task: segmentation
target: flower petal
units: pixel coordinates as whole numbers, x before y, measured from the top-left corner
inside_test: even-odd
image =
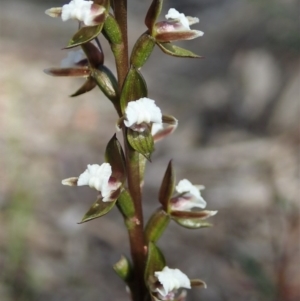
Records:
[[[170,269],[170,268],[166,266],[161,272],[156,272],[154,273],[158,280],[162,286],[156,289],[160,294],[164,297],[176,290],[182,287],[183,288],[191,288],[191,284],[189,278],[182,272],[178,269]]]
[[[142,124],[149,124],[153,123],[162,124],[162,115],[161,111],[159,107],[155,105],[155,101],[151,99],[145,97],[138,100],[129,102],[125,110],[125,114],[126,118],[124,120],[125,127],[129,127],[136,131],[144,132],[145,128]]]
[[[190,29],[189,25],[189,21],[187,17],[182,13],[180,13],[175,9],[173,8],[169,9],[169,10],[167,15],[165,15],[166,19],[177,20],[181,23],[184,28],[189,30]]]

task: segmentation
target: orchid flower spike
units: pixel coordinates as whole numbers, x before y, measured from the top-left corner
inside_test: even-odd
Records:
[[[143,132],[148,127],[153,124],[162,125],[162,114],[160,108],[156,105],[154,100],[147,98],[142,98],[135,101],[130,101],[127,105],[125,111],[125,115],[124,122],[125,126],[130,128],[134,131]]]
[[[73,0],[68,4],[66,4],[61,7],[57,7],[46,10],[45,13],[52,17],[57,17],[61,16],[62,20],[65,21],[71,19],[83,22],[84,25],[89,26],[99,25],[98,24],[104,21],[105,15],[105,8],[102,6],[96,4],[92,1],[78,0]]]
[[[159,284],[155,286],[154,285],[153,292],[154,292],[158,294],[159,301],[160,300],[174,300],[175,295],[178,289],[181,288],[185,288],[190,289],[191,287],[191,283],[189,278],[182,272],[178,269],[172,269],[166,266],[165,266],[162,271],[158,271],[154,273],[155,276]]]
[[[107,202],[111,201],[111,196],[120,186],[122,184],[112,177],[112,169],[110,163],[104,163],[101,165],[95,164],[87,165],[87,169],[77,178],[72,178],[64,179],[62,182],[63,185],[74,186],[82,186],[87,185],[91,188],[93,188],[100,192],[103,199],[102,200],[103,202]]]
[[[196,207],[199,208],[203,209],[205,208],[207,204],[206,202],[201,195],[200,190],[204,189],[204,186],[194,185],[188,180],[186,179],[182,179],[178,184],[175,189],[176,189],[177,195],[171,199],[171,207],[173,211],[191,211],[191,209]]]
[[[193,30],[192,31],[189,26],[199,22],[198,18],[186,16],[182,13],[179,13],[175,8],[171,8],[165,16],[168,21],[164,21],[156,23],[154,27],[154,36],[156,40],[160,42],[164,42],[184,40],[190,40],[204,35],[203,31]]]

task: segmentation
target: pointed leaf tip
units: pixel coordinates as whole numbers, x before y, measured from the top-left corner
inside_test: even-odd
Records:
[[[165,211],[168,212],[170,211],[170,207],[169,202],[174,191],[175,183],[175,174],[172,163],[172,159],[170,161],[167,168],[163,178],[159,193],[159,201],[162,205]]]
[[[112,169],[112,176],[117,179],[118,182],[124,183],[126,177],[125,162],[125,158],[122,147],[116,136],[116,134],[115,133],[108,143],[106,148],[105,155],[105,160],[111,165]]]
[[[145,22],[145,24],[151,32],[160,13],[162,8],[163,2],[163,0],[153,0],[150,6],[146,15]]]
[[[90,91],[96,86],[96,83],[93,78],[89,77],[85,82],[76,92],[69,96],[71,97],[75,97],[81,95]]]
[[[108,202],[104,202],[102,201],[102,197],[98,197],[97,199],[91,207],[87,212],[82,219],[78,224],[81,224],[100,217],[106,214],[113,209],[114,205],[115,207],[116,200]]]

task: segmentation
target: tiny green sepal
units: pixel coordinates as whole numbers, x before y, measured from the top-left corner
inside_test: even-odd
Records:
[[[185,228],[190,229],[195,229],[211,227],[212,225],[212,224],[205,221],[201,218],[184,218],[172,217],[172,218],[176,223]]]
[[[132,65],[127,75],[122,89],[121,96],[121,101],[120,99],[122,113],[124,114],[126,107],[128,102],[131,101],[137,100],[144,97],[147,97],[148,92],[146,83],[143,77],[139,71],[133,66]]]
[[[152,34],[152,30],[159,15],[161,11],[163,3],[163,0],[153,0],[152,4],[150,6],[145,19],[145,24],[147,27],[151,32]]]
[[[98,68],[92,69],[92,76],[95,80],[97,84],[106,97],[110,100],[117,109],[119,107],[118,100],[118,88],[117,81],[114,75],[107,67],[103,65],[99,65]]]
[[[180,218],[197,218],[206,219],[217,214],[217,211],[206,210],[194,211],[181,211],[173,210],[175,211],[171,211],[170,215],[173,217]]]
[[[116,200],[107,202],[103,202],[102,199],[102,197],[98,197],[96,201],[91,207],[88,211],[84,216],[79,224],[98,218],[106,214],[110,211],[112,210],[116,203]]]
[[[117,205],[123,216],[128,219],[133,218],[135,215],[135,210],[134,203],[129,192],[125,189],[124,189],[119,196],[117,201]]]
[[[118,140],[116,136],[116,134],[115,133],[109,142],[108,142],[105,153],[105,161],[111,165],[112,169],[112,177],[113,177],[119,182],[124,183],[126,179],[125,157],[123,151],[122,147]]]
[[[130,60],[130,62],[133,66],[137,68],[141,68],[145,63],[150,56],[154,48],[155,44],[155,40],[150,34],[149,36],[149,32],[145,32],[147,33],[142,34],[140,38],[138,39],[133,48]]]
[[[170,200],[173,193],[174,192],[175,182],[176,181],[175,174],[172,164],[172,160],[170,160],[170,161],[167,168],[161,185],[159,193],[159,201],[162,205],[165,211],[169,213],[170,211]]]
[[[173,56],[177,57],[194,58],[199,58],[203,59],[204,57],[198,55],[188,50],[181,48],[170,43],[161,43],[157,42],[157,44],[162,51],[167,54]]]
[[[104,23],[103,31],[102,32],[105,37],[109,42],[111,44],[121,44],[122,42],[122,34],[119,26],[117,22],[114,17],[110,14],[109,13]]]
[[[121,279],[127,283],[132,280],[133,272],[132,267],[130,262],[126,257],[122,255],[120,260],[116,263],[114,264],[113,268],[114,270]]]
[[[158,208],[150,218],[145,228],[145,237],[146,243],[153,242],[155,243],[161,236],[168,225],[170,221],[170,217],[162,208]]]
[[[135,131],[129,128],[127,130],[127,139],[131,147],[146,158],[147,160],[151,161],[151,155],[154,150],[154,143],[153,136],[152,136],[150,128],[147,128],[142,132]]]
[[[145,271],[145,283],[148,284],[151,279],[156,271],[161,271],[166,266],[166,262],[164,256],[160,250],[153,242],[149,242],[148,247],[147,257]]]
[[[104,22],[105,18],[105,13],[103,16],[103,21],[101,24],[94,26],[89,26],[80,28],[75,34],[69,42],[66,48],[64,49],[70,49],[88,42],[97,37],[100,33],[103,27]]]
[[[71,97],[75,97],[83,94],[92,90],[96,85],[96,84],[95,80],[91,77],[89,77],[85,82],[76,92],[69,96]]]

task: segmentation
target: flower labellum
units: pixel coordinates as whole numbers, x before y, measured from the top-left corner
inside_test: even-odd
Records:
[[[179,211],[189,211],[193,208],[197,207],[203,209],[205,208],[207,204],[206,202],[201,195],[200,190],[204,189],[204,186],[198,186],[192,185],[192,183],[186,179],[182,179],[175,188],[178,195],[171,199],[171,204],[172,210]]]
[[[121,183],[116,181],[113,177],[111,177],[112,173],[112,169],[110,163],[104,163],[101,165],[95,164],[87,165],[87,169],[80,175],[77,181],[77,186],[82,186],[87,185],[91,188],[93,188],[101,192],[103,202],[109,202],[111,194],[120,187]],[[68,179],[62,181],[62,185],[70,185]],[[73,179],[75,178],[70,178]]]
[[[164,21],[156,23],[154,29],[154,35],[155,39],[159,42],[166,42],[182,40],[188,40],[203,36],[203,31],[193,30],[190,29],[190,25],[192,25],[199,22],[199,19],[197,18],[185,16],[183,13],[179,13],[175,8],[170,8],[166,17],[167,21]]]
[[[148,126],[152,124],[156,124],[161,125],[162,123],[162,115],[161,111],[159,107],[155,105],[155,101],[151,99],[147,98],[142,98],[135,101],[130,101],[127,105],[125,112],[125,117],[124,122],[125,126],[130,128],[134,131],[143,132]]]
[[[158,293],[161,300],[173,300],[175,295],[175,294],[179,288],[186,288],[190,289],[191,287],[191,283],[188,277],[182,272],[178,269],[172,269],[166,266],[165,266],[162,271],[155,272],[154,274],[157,279],[159,283],[159,285],[153,291]]]

